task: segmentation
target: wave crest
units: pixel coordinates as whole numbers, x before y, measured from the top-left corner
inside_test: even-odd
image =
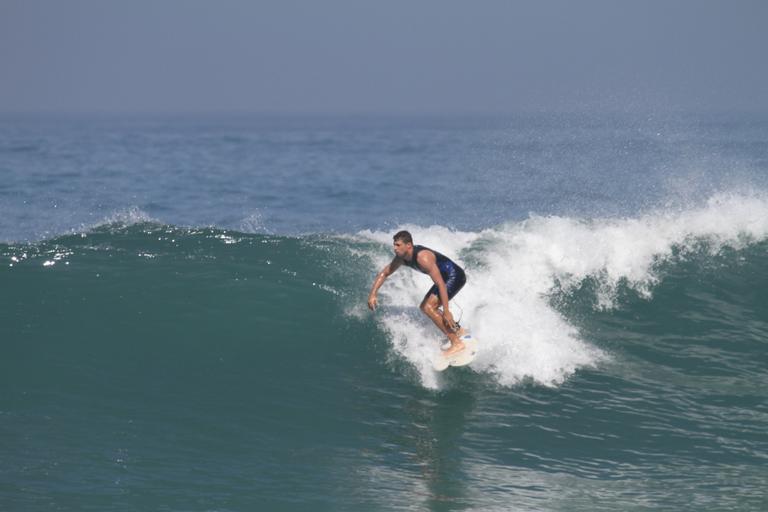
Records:
[[[660,264],[704,249],[714,255],[726,247],[739,249],[768,237],[768,197],[756,194],[723,193],[713,196],[702,206],[685,210],[659,210],[636,218],[582,219],[563,217],[535,217],[474,233],[455,231],[439,226],[402,226],[414,234],[416,242],[439,250],[466,268],[469,283],[451,304],[455,314],[460,310],[464,322],[481,341],[481,353],[471,366],[477,371],[492,374],[500,385],[514,385],[529,379],[546,386],[559,385],[580,368],[597,365],[609,355],[589,342],[552,302],[553,292],[578,288],[587,278],[597,282],[595,308],[606,309],[618,307],[617,289],[625,285],[644,299],[651,300],[654,288],[662,278],[658,270]],[[418,314],[404,312],[418,304],[431,283],[428,277],[415,272],[397,272],[380,291],[385,307],[376,318],[392,339],[394,352],[416,366],[423,386],[440,388],[440,375],[432,371],[430,362],[442,340],[430,322]],[[379,243],[370,255],[377,270],[391,259],[389,233],[365,231],[358,236]]]

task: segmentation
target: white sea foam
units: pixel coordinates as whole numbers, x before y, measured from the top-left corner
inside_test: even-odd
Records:
[[[596,365],[608,355],[583,337],[551,304],[551,294],[557,288],[576,286],[589,277],[599,282],[598,308],[616,307],[615,289],[622,283],[649,299],[658,280],[657,263],[669,258],[677,251],[683,254],[705,242],[710,251],[716,252],[725,246],[740,247],[768,237],[768,197],[754,194],[720,194],[710,198],[704,205],[686,210],[653,212],[636,218],[584,220],[560,217],[535,217],[475,233],[455,231],[442,227],[402,226],[413,234],[415,243],[432,247],[454,259],[467,270],[468,283],[455,300],[454,317],[463,309],[463,322],[481,340],[482,350],[471,366],[477,371],[493,374],[501,385],[513,385],[527,379],[546,385],[558,385],[580,368]],[[434,389],[440,385],[440,375],[431,370],[430,361],[442,340],[435,327],[415,309],[432,282],[427,275],[407,270],[394,274],[380,290],[380,309],[375,317],[391,336],[394,353],[410,362],[418,371],[423,385]],[[376,272],[391,259],[391,233],[365,231],[358,236],[381,243],[373,257]]]

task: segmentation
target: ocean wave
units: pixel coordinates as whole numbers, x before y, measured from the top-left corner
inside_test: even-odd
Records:
[[[655,211],[635,218],[588,219],[538,216],[478,231],[460,231],[441,226],[403,225],[413,233],[417,243],[436,248],[466,268],[469,282],[452,303],[453,314],[481,340],[482,350],[470,367],[503,387],[528,382],[546,386],[559,386],[581,370],[598,367],[616,358],[616,347],[595,335],[578,316],[597,316],[627,307],[627,295],[640,302],[653,302],[656,291],[673,268],[698,257],[710,262],[728,250],[742,253],[723,264],[738,265],[741,258],[760,258],[760,254],[745,251],[768,238],[768,199],[759,195],[719,194],[697,208]],[[273,304],[276,296],[305,311],[325,311],[342,321],[359,323],[356,336],[368,342],[380,336],[388,341],[387,359],[405,363],[422,386],[435,390],[446,386],[446,374],[435,373],[430,366],[442,342],[440,333],[416,308],[431,283],[427,275],[403,270],[392,276],[381,290],[380,310],[370,314],[364,302],[375,273],[392,258],[390,232],[364,231],[351,235],[313,235],[298,237],[256,234],[213,228],[187,228],[160,224],[137,208],[118,212],[86,231],[35,243],[0,245],[0,266],[13,272],[14,281],[5,280],[10,294],[18,290],[48,289],[60,270],[62,282],[79,275],[74,293],[86,294],[94,276],[130,276],[117,282],[114,294],[129,296],[138,282],[159,292],[176,286],[177,295],[165,299],[166,304],[197,293],[224,301],[231,286],[248,291],[229,313],[234,318],[250,315],[255,303],[262,309],[260,330],[267,333],[276,328]],[[378,332],[366,328],[371,317]],[[125,310],[140,309],[141,304],[127,305]],[[178,283],[177,276],[192,276]],[[339,336],[328,332],[329,340]],[[709,279],[702,273],[696,279]]]

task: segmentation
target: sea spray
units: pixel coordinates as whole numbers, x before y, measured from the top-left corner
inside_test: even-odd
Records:
[[[617,291],[622,285],[648,301],[661,277],[657,269],[661,263],[702,248],[714,254],[724,247],[740,248],[768,237],[768,199],[758,194],[743,195],[723,193],[713,196],[702,206],[680,211],[657,211],[635,218],[580,219],[534,216],[522,222],[513,222],[475,233],[450,230],[440,226],[423,227],[407,225],[417,243],[440,250],[466,268],[469,282],[454,300],[461,308],[465,323],[482,342],[482,351],[471,367],[477,371],[493,374],[500,385],[513,385],[528,379],[547,386],[559,385],[580,368],[597,365],[608,356],[604,350],[592,344],[557,309],[552,294],[577,288],[589,278],[596,282],[594,306],[599,310],[617,307]],[[440,378],[431,368],[430,361],[436,354],[442,336],[416,308],[431,283],[429,277],[415,272],[399,271],[381,289],[383,307],[377,317],[384,330],[390,334],[394,352],[411,363],[417,370],[422,384],[431,388],[440,388]],[[381,244],[370,254],[376,271],[391,259],[390,233],[365,231],[358,236]]]

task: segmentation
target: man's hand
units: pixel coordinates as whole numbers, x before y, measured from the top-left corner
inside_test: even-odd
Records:
[[[377,306],[377,298],[375,294],[370,294],[368,298],[368,302],[367,303],[370,310],[375,311],[375,310]]]
[[[446,327],[447,328],[452,331],[456,331],[456,325],[452,315],[450,311],[449,310],[445,310],[443,314],[443,322]]]

